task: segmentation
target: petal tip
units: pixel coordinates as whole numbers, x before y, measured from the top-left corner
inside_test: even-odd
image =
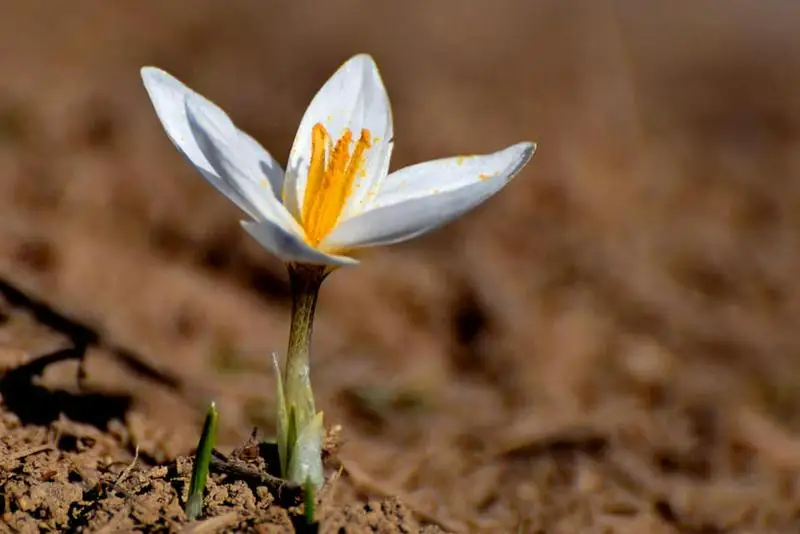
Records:
[[[368,53],[360,53],[351,57],[346,63],[359,64],[363,66],[371,66],[376,67],[376,63],[372,55]]]
[[[522,149],[526,153],[530,153],[531,155],[536,152],[538,146],[536,142],[530,141],[524,141],[526,142],[521,142],[516,146]]]
[[[535,142],[528,142],[526,147],[526,151],[529,155],[528,158],[530,159],[536,152],[538,148],[538,144]]]
[[[361,76],[373,76],[380,79],[379,70],[376,62],[373,56],[367,53],[360,53],[353,56],[342,64],[342,68],[352,69],[355,72],[359,72]]]
[[[160,100],[166,97],[168,101],[176,96],[190,94],[192,91],[179,80],[167,72],[157,67],[149,66],[145,66],[140,69],[141,78],[146,89],[153,100]]]
[[[151,66],[143,66],[140,70],[140,74],[145,84],[164,81],[173,79],[173,77],[163,70],[157,67]]]
[[[537,143],[530,141],[525,141],[512,146],[511,148],[519,152],[519,157],[520,169],[528,163],[536,152],[537,148]]]

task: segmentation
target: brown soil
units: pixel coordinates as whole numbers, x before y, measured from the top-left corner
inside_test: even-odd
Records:
[[[2,430],[2,517],[4,529],[20,533],[51,531],[87,532],[219,532],[223,531],[258,532],[310,531],[303,518],[299,494],[265,482],[266,467],[256,441],[246,444],[216,463],[206,488],[203,519],[187,523],[184,511],[193,459],[183,456],[149,468],[139,462],[141,454],[152,459],[152,455],[134,448],[132,430],[118,420],[110,420],[103,430],[94,424],[78,423],[61,416],[47,425],[25,424],[16,416],[3,411],[0,426]],[[320,532],[442,532],[436,526],[421,527],[409,510],[395,498],[342,504],[334,503],[336,487],[341,475],[341,470],[332,472],[319,499]],[[52,392],[68,403],[53,403],[50,407],[89,400],[62,392]],[[36,399],[36,387],[28,383],[27,390],[17,392]],[[14,387],[24,388],[22,379]],[[94,402],[107,402],[95,397]]]
[[[320,510],[323,532],[498,532],[759,533],[800,531],[800,101],[800,3],[719,0],[676,9],[673,2],[525,0],[498,2],[295,2],[172,0],[42,2],[5,2],[0,19],[0,319],[0,531],[291,531],[294,508],[252,475],[264,467],[245,446],[254,426],[264,438],[274,431],[270,353],[286,346],[288,294],[283,267],[240,231],[236,210],[191,170],[165,138],[141,86],[137,69],[147,63],[167,69],[229,111],[236,121],[284,160],[306,102],[339,62],[361,50],[376,56],[394,105],[397,140],[393,167],[452,154],[490,151],[527,138],[541,143],[532,164],[507,190],[463,220],[414,242],[371,252],[360,266],[331,275],[323,290],[315,335],[313,380],[329,429],[342,428]],[[210,398],[221,408],[218,449],[243,469],[212,476],[203,519],[187,526],[181,512],[193,448]]]

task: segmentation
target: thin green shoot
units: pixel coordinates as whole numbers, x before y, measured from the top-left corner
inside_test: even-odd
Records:
[[[309,477],[305,483],[304,492],[304,513],[307,525],[314,525],[316,522],[316,498],[315,491],[316,489],[314,484]]]
[[[208,409],[196,453],[190,486],[190,491],[185,510],[188,520],[193,522],[202,512],[204,492],[208,476],[212,453],[216,436],[218,413],[215,403],[211,402]]]

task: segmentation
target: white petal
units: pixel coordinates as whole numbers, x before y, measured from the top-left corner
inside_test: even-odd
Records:
[[[227,118],[205,114],[205,108],[196,105],[190,97],[186,105],[189,124],[199,146],[222,181],[244,198],[255,214],[254,221],[242,222],[243,228],[265,248],[286,262],[298,262],[337,265],[357,263],[349,258],[325,254],[308,245],[303,237],[303,230],[278,200],[273,196],[269,183],[258,184],[251,177],[261,172],[259,168],[260,163],[248,142]]]
[[[280,200],[282,193],[284,178],[284,172],[281,166],[261,144],[249,135],[240,129],[239,134],[244,145],[251,151],[252,155],[258,162],[259,169],[263,175],[267,178],[275,198]]]
[[[373,143],[372,147],[366,151],[364,173],[359,177],[353,189],[353,193],[344,206],[342,214],[343,219],[360,212],[364,202],[386,176],[393,142],[393,129],[390,103],[377,67],[371,56],[363,54],[353,57],[341,66],[316,94],[305,113],[298,130],[290,153],[285,182],[285,201],[289,210],[298,218],[301,212],[311,153],[312,130],[315,124],[323,123],[333,142],[340,138],[345,129],[349,128],[356,140],[362,129],[369,129]]]
[[[529,161],[536,149],[533,143],[521,143],[490,155],[450,158],[418,164],[393,173],[384,181],[384,187],[367,212],[339,224],[323,242],[326,247],[354,248],[395,243],[407,240],[428,232],[451,221],[480,204],[505,186]]]
[[[519,143],[500,151],[487,155],[459,156],[421,163],[398,170],[388,176],[367,208],[371,210],[396,204],[408,200],[447,192],[480,182],[496,175],[506,175],[511,178],[531,159],[536,147],[531,143]]]
[[[208,112],[202,102],[190,96],[186,101],[186,114],[191,132],[225,190],[233,192],[242,201],[243,209],[256,221],[270,221],[299,236],[303,235],[302,229],[273,194],[272,185],[262,171],[263,162],[259,157],[259,153],[254,147],[255,142],[237,129],[227,116]]]
[[[167,73],[154,67],[145,67],[140,70],[143,82],[157,114],[168,136],[181,153],[187,158],[208,181],[246,212],[252,208],[237,190],[233,189],[223,181],[199,146],[191,130],[186,112],[186,100],[191,99],[196,107],[204,109],[204,114],[214,118],[215,122],[231,122],[228,117],[220,108]],[[259,162],[263,172],[274,190],[280,191],[282,187],[283,173],[279,166],[269,153],[243,132],[239,132]],[[252,177],[259,181],[262,176]]]
[[[358,264],[358,261],[347,257],[327,254],[315,249],[306,243],[303,239],[279,226],[267,221],[260,223],[249,221],[241,221],[242,227],[266,249],[285,262],[294,262],[341,266]]]
[[[202,172],[214,175],[215,173],[197,144],[190,130],[185,111],[185,97],[190,94],[197,94],[181,82],[167,73],[155,67],[145,67],[140,70],[143,82],[157,114],[169,137],[180,151]],[[217,113],[225,114],[212,103],[197,95],[199,99],[205,100],[207,107]]]

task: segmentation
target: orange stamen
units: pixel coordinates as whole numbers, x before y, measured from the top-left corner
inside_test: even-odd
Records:
[[[309,243],[316,247],[336,225],[346,202],[352,191],[357,175],[364,172],[364,154],[372,145],[369,129],[363,129],[351,155],[350,146],[353,140],[351,130],[345,129],[330,151],[330,136],[322,123],[317,123],[312,130],[312,144],[308,178],[303,201],[302,222]]]

